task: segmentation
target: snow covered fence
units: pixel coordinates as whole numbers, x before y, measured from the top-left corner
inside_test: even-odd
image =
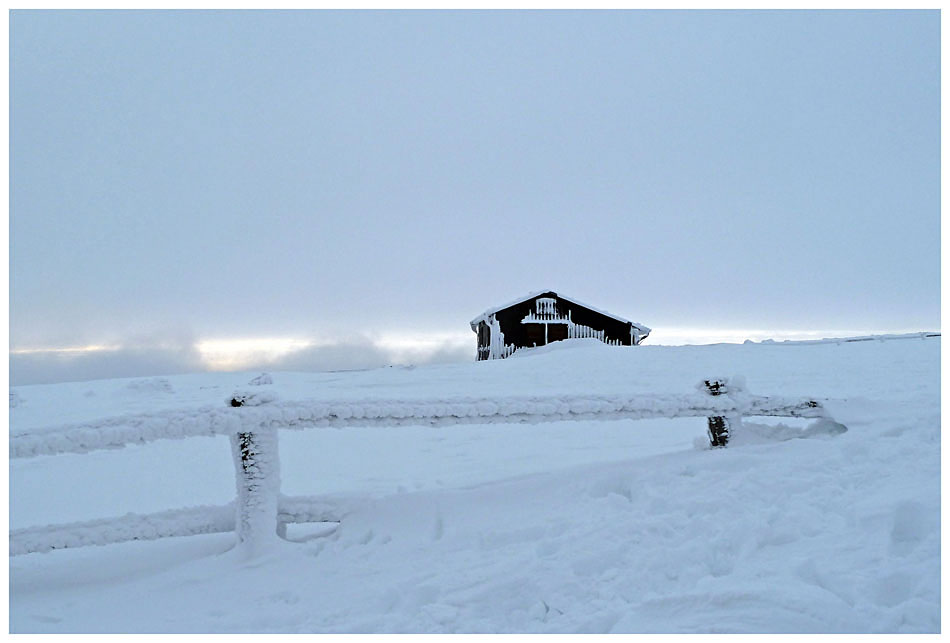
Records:
[[[256,555],[278,540],[284,529],[281,512],[277,430],[321,427],[535,423],[563,421],[707,417],[711,446],[726,447],[731,427],[738,426],[743,416],[829,417],[822,404],[816,400],[755,396],[748,394],[740,378],[701,381],[695,393],[683,395],[597,396],[566,396],[400,401],[377,400],[333,402],[317,401],[281,402],[272,391],[237,392],[224,407],[109,418],[91,423],[58,426],[11,434],[11,458],[30,457],[116,448],[162,439],[217,435],[229,435],[236,471],[237,499],[231,520],[225,523],[219,507],[199,519],[200,509],[130,517],[113,521],[54,526],[12,532],[11,553],[25,553],[63,546],[74,546],[236,529],[239,546],[249,556]],[[304,518],[311,512],[298,501],[297,519]]]
[[[443,426],[464,424],[533,423],[572,421],[726,416],[732,414],[813,417],[824,417],[820,407],[809,407],[802,399],[752,396],[740,391],[716,397],[698,392],[682,395],[658,394],[654,395],[608,396],[603,395],[489,398],[461,398],[441,400],[392,401],[387,400],[282,402],[272,395],[269,399],[243,394],[231,398],[227,407],[211,407],[115,417],[84,423],[69,424],[11,433],[10,456],[16,458],[86,452],[146,443],[157,440],[220,435],[228,436],[269,427],[294,430],[327,427],[426,425]]]
[[[37,526],[11,531],[9,544],[11,556],[61,549],[113,544],[124,542],[217,533],[234,532],[236,524],[235,502],[226,505],[190,507],[143,515],[131,513],[122,516],[64,524]],[[300,496],[295,497],[279,496],[278,520],[280,525],[337,521],[365,501],[361,499]]]
[[[236,470],[237,505],[236,530],[238,537],[238,545],[251,558],[259,550],[267,547],[269,541],[276,540],[283,527],[278,519],[280,487],[277,428],[267,427],[238,433],[230,437]]]
[[[38,526],[11,531],[9,544],[11,556],[69,548],[110,544],[135,540],[152,540],[168,537],[227,532],[234,529],[234,509],[233,504],[222,506],[200,506],[173,510],[146,515],[130,514],[119,517],[55,525]]]

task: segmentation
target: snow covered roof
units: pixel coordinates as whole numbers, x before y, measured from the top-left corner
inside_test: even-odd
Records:
[[[485,311],[470,322],[472,329],[475,330],[478,324],[497,312],[531,299],[540,295],[549,294],[561,299],[624,323],[630,323],[644,335],[649,334],[652,329],[640,324],[631,321],[605,311],[580,301],[575,298],[566,296],[551,290],[543,290],[539,291],[535,291],[499,306],[494,307]]]

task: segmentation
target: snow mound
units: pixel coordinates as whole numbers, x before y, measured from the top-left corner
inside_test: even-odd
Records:
[[[597,352],[607,350],[616,350],[623,347],[610,346],[598,339],[594,338],[572,338],[549,343],[543,346],[535,347],[519,348],[507,359],[527,357],[572,350],[581,350],[591,352]]]
[[[266,373],[262,373],[262,374],[254,378],[248,382],[248,385],[257,386],[269,385],[273,384],[273,380],[270,374]]]
[[[123,392],[132,393],[140,395],[167,394],[171,394],[175,391],[168,378],[149,378],[133,380],[124,387]]]
[[[810,423],[804,428],[783,423],[765,424],[744,420],[737,426],[732,427],[730,431],[729,446],[733,448],[754,444],[763,444],[794,439],[827,438],[836,436],[847,432],[847,428],[843,425],[830,419],[822,418]]]

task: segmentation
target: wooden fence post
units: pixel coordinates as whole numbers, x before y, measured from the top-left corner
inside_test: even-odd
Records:
[[[723,448],[727,446],[730,436],[731,429],[741,423],[741,417],[737,415],[728,417],[722,416],[713,416],[707,418],[707,431],[711,447],[716,448]],[[731,393],[728,380],[704,380],[705,388],[709,395],[716,396]]]
[[[278,523],[278,510],[280,491],[279,462],[277,428],[260,427],[250,431],[242,431],[230,436],[236,474],[237,497],[236,502],[236,527],[238,546],[248,558],[262,554],[280,541],[279,533],[283,531]],[[231,406],[243,406],[234,399]]]

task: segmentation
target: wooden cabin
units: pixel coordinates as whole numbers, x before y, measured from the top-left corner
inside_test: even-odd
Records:
[[[470,322],[471,328],[477,335],[477,360],[500,359],[510,356],[516,349],[546,345],[555,341],[576,338],[596,338],[610,345],[627,346],[640,344],[651,332],[650,328],[613,315],[552,291],[544,291],[530,294],[501,306],[487,310]]]

